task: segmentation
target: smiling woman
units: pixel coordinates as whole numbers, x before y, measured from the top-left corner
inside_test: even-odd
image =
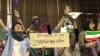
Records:
[[[12,31],[8,28],[6,27],[1,18],[0,20],[0,29],[1,27],[3,31],[6,35],[6,41],[7,41],[3,52],[2,52],[1,56],[24,56],[28,55],[29,45],[29,40],[27,35],[22,32],[24,31],[23,28],[22,24],[15,24],[13,27]],[[17,46],[16,47],[16,45],[17,45]]]

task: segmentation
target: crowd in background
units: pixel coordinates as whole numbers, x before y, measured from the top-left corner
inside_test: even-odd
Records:
[[[6,39],[4,40],[0,40],[0,56],[99,56],[100,54],[99,50],[100,46],[99,45],[100,41],[98,40],[93,41],[89,42],[85,39],[85,31],[96,31],[100,29],[100,19],[98,19],[98,24],[96,30],[95,27],[96,27],[94,21],[91,19],[87,19],[83,22],[81,26],[83,30],[79,31],[77,23],[77,20],[72,18],[68,13],[72,11],[72,9],[69,5],[65,5],[64,12],[64,14],[58,23],[53,30],[50,30],[50,25],[47,23],[45,23],[41,24],[38,31],[34,30],[35,25],[38,24],[39,17],[38,16],[34,16],[32,22],[32,24],[28,27],[30,28],[26,29],[25,28],[22,22],[21,21],[19,13],[16,9],[14,12],[14,13],[17,19],[16,18],[16,23],[13,24],[12,29],[8,29],[4,23],[3,22],[1,18],[0,21],[0,29],[1,27],[3,31],[6,35]],[[29,39],[29,34],[33,32],[34,33],[54,33],[63,32],[67,32],[69,33],[70,43],[70,47],[56,48],[44,48],[46,47],[40,48],[34,48],[30,47],[29,41],[30,37]]]

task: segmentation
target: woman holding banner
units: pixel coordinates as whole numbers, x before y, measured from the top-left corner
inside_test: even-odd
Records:
[[[46,33],[51,34],[51,32],[50,25],[46,23],[42,24],[41,23],[39,30],[40,33]],[[42,49],[43,53],[42,51],[43,56],[54,56],[54,48],[47,48],[43,47]]]

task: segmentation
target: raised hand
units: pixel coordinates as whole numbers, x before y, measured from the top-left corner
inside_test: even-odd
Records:
[[[16,10],[14,10],[14,15],[17,17],[19,17],[19,12]]]
[[[65,5],[64,13],[66,14],[70,12],[71,12],[72,9],[71,8],[69,5]]]
[[[37,24],[39,21],[39,17],[37,16],[33,16],[32,19],[32,24],[33,26]]]

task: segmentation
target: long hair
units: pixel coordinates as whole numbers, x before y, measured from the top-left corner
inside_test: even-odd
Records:
[[[86,20],[82,23],[82,28],[84,31],[88,30],[92,30],[89,28],[89,24],[94,21],[92,19],[88,19]]]

